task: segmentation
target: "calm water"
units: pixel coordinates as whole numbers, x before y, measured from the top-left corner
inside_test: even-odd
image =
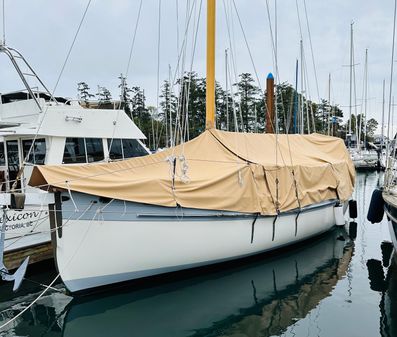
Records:
[[[75,300],[61,292],[55,290],[48,293],[20,318],[2,332],[2,336],[133,336],[141,337],[216,336],[244,337],[249,336],[370,336],[397,336],[397,263],[388,264],[387,254],[382,255],[381,243],[389,240],[387,223],[372,225],[366,221],[366,214],[372,191],[381,178],[377,173],[358,174],[355,197],[358,201],[359,215],[356,232],[353,224],[345,230],[336,230],[314,241],[286,252],[253,260],[241,266],[234,264],[218,270],[210,270],[199,276],[185,275],[176,280],[169,280],[138,289],[123,288],[98,295]],[[8,285],[0,287],[0,325],[12,318],[41,293],[41,288],[31,282],[25,282],[24,288],[13,298]],[[49,283],[54,275],[52,271],[28,276],[37,282]],[[390,252],[390,245],[382,244],[383,252]],[[56,289],[63,290],[62,284],[58,284]]]

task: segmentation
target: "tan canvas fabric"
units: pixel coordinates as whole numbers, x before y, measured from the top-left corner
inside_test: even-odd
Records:
[[[353,191],[355,175],[354,167],[342,139],[315,134],[309,135],[278,135],[260,134],[248,134],[209,130],[189,142],[153,155],[109,163],[77,165],[35,166],[30,182],[30,186],[52,187],[129,201],[165,206],[180,206],[200,209],[221,210],[266,214],[270,215],[331,199],[347,200]]]

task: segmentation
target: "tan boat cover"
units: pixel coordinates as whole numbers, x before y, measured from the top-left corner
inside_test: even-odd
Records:
[[[333,199],[347,200],[352,194],[355,177],[355,169],[342,139],[317,134],[307,135],[279,135],[276,147],[276,135],[270,134],[235,133],[216,130],[208,130],[196,138],[184,144],[155,154],[117,162],[79,165],[35,166],[29,185],[45,189],[52,188],[64,189],[111,198],[142,203],[173,207],[177,205],[190,208],[232,211],[270,215]]]

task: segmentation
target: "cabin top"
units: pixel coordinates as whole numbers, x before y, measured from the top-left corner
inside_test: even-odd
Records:
[[[146,137],[124,111],[116,108],[119,104],[109,104],[103,107],[96,104],[94,108],[81,106],[78,101],[73,100],[61,97],[55,97],[57,102],[52,101],[50,97],[46,93],[38,92],[36,98],[39,103],[40,107],[35,102],[26,91],[19,91],[5,94],[0,94],[0,135],[6,136],[11,135],[31,135],[69,137],[80,137],[111,138],[115,137],[123,139],[146,139]]]

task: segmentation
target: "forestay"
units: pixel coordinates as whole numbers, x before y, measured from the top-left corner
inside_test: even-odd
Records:
[[[342,140],[338,138],[316,134],[308,135],[285,135],[234,133],[210,129],[191,141],[152,155],[117,162],[66,166],[35,166],[29,185],[48,189],[48,187],[85,193],[115,199],[172,207],[178,206],[201,209],[233,211],[271,215],[332,199],[347,200],[352,193],[354,186],[355,172],[353,164]]]

